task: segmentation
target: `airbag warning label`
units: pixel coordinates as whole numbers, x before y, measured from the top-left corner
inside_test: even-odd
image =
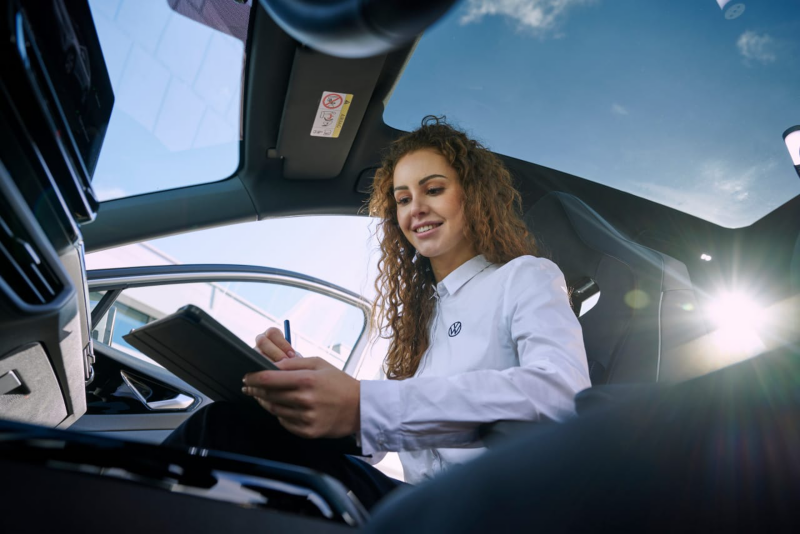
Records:
[[[352,94],[348,94],[324,91],[322,95],[311,132],[310,136],[338,138],[346,118],[353,96]]]

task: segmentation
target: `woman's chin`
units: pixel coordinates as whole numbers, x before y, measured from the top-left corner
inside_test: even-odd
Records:
[[[416,249],[419,255],[424,257],[428,259],[432,259],[438,255],[438,251],[434,250],[430,247],[419,247]]]

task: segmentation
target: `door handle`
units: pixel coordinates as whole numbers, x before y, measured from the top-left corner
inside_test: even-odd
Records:
[[[178,392],[172,397],[149,401],[150,393],[142,390],[148,389],[145,385],[141,383],[141,379],[136,378],[122,370],[120,372],[121,377],[124,382],[142,404],[148,409],[152,411],[173,411],[178,410],[185,411],[197,402],[195,398],[182,392]]]
[[[149,402],[145,402],[146,407],[154,411],[165,410],[185,410],[191,406],[195,401],[195,399],[179,392],[175,397],[159,401]]]

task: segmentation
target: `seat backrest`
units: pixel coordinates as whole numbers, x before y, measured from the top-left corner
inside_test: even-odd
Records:
[[[688,272],[684,264],[668,256],[634,242],[614,228],[596,212],[576,197],[562,192],[550,192],[525,213],[525,223],[538,241],[541,254],[555,262],[561,269],[570,287],[590,279],[599,287],[600,296],[595,306],[588,312],[580,316],[593,384],[668,381],[687,378],[704,373],[703,359],[708,357],[703,341],[708,332],[697,303]]]

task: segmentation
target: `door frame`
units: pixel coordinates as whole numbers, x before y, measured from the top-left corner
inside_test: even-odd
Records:
[[[267,267],[240,265],[212,264],[182,264],[178,265],[153,266],[92,270],[86,272],[89,291],[105,291],[149,286],[188,283],[239,281],[270,283],[294,287],[318,293],[358,307],[364,314],[365,319],[364,326],[358,340],[345,364],[343,370],[352,376],[356,375],[363,361],[364,353],[369,341],[369,326],[371,311],[371,303],[356,293],[323,280],[292,271]]]
[[[364,326],[358,340],[346,362],[343,370],[354,377],[366,358],[366,349],[369,343],[369,326],[371,310],[371,303],[356,293],[323,280],[288,270],[257,266],[218,264],[180,264],[174,265],[150,266],[87,270],[87,283],[89,291],[123,291],[131,288],[190,283],[240,281],[269,283],[294,287],[318,293],[355,306],[363,311],[365,319]],[[190,411],[185,413],[120,415],[85,415],[72,426],[74,430],[103,433],[134,440],[138,434],[148,441],[147,434],[153,435],[160,439],[166,431],[176,427],[198,407],[211,401],[199,394],[200,402]],[[96,341],[98,352],[125,365],[131,366],[156,379],[195,394],[199,393],[176,377],[167,378],[163,373],[155,372],[154,366]]]

